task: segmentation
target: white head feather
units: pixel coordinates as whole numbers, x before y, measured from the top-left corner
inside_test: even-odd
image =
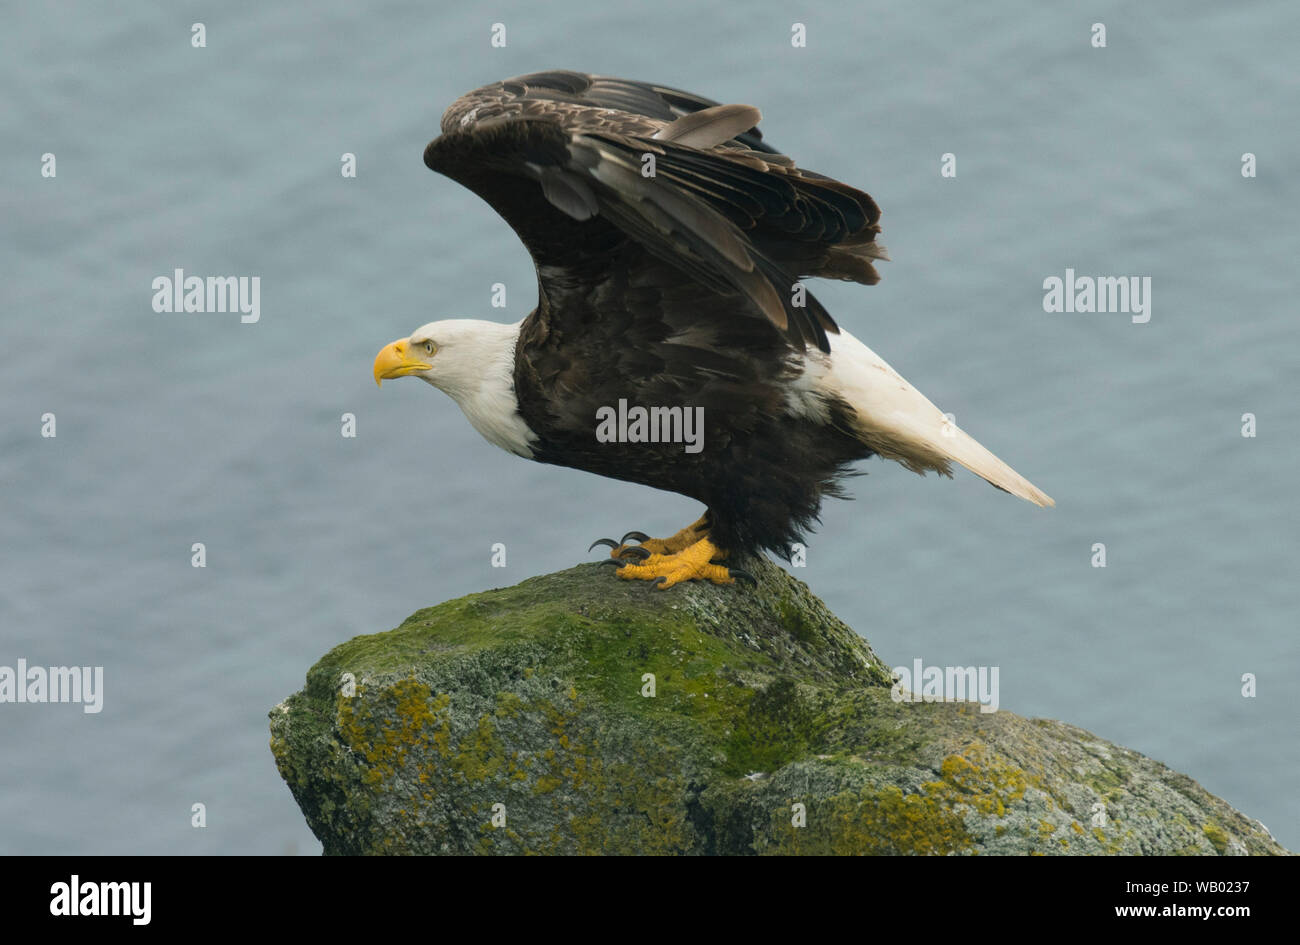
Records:
[[[514,387],[515,348],[522,322],[506,325],[487,321],[467,319],[450,319],[428,323],[413,332],[407,340],[412,355],[428,362],[429,369],[415,375],[452,397],[478,432],[491,443],[520,456],[532,457],[531,443],[537,439],[519,413]]]

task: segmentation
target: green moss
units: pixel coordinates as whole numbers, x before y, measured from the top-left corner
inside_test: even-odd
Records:
[[[1217,824],[1210,821],[1203,825],[1202,830],[1206,837],[1219,855],[1226,855],[1228,848],[1229,839],[1227,833]]]
[[[789,809],[773,811],[777,843],[764,853],[784,855],[945,855],[971,851],[973,842],[961,816],[933,797],[919,794],[905,795],[899,787],[889,786],[879,790],[839,794],[818,803],[809,811],[806,827],[793,827]]]
[[[952,803],[965,803],[981,815],[1000,818],[1006,815],[1008,804],[1021,801],[1027,789],[1029,780],[1023,770],[1007,763],[991,761],[986,746],[978,742],[971,745],[961,754],[950,755],[944,759],[941,769],[942,780],[926,787],[947,796]]]
[[[499,778],[502,772],[510,763],[504,744],[496,734],[491,716],[483,715],[479,720],[471,735],[462,740],[452,758],[451,769],[470,782],[480,782],[493,778]]]
[[[991,760],[985,746],[977,743],[943,760],[938,781],[925,782],[917,793],[909,793],[894,785],[879,787],[866,786],[855,792],[841,792],[828,799],[807,803],[806,826],[796,826],[788,808],[771,814],[776,845],[766,852],[832,855],[851,853],[906,855],[940,855],[976,852],[968,818],[1000,818],[1025,795],[1025,774],[1013,765]]]
[[[783,625],[793,638],[803,643],[812,642],[816,637],[816,629],[812,622],[806,618],[804,608],[798,606],[788,597],[784,597],[777,603],[777,609]]]
[[[815,746],[823,743],[827,722],[819,708],[802,695],[794,681],[783,677],[751,695],[743,710],[735,713],[729,720],[730,735],[726,738],[724,770],[727,774],[739,775],[755,772],[769,772],[808,753]]]
[[[430,751],[446,758],[451,725],[445,713],[451,701],[448,694],[433,695],[429,689],[412,677],[398,681],[379,693],[376,700],[366,699],[366,686],[358,686],[354,697],[337,696],[337,729],[347,747],[364,759],[368,767],[363,776],[368,784],[378,785],[391,780],[397,771],[412,757],[425,758]]]

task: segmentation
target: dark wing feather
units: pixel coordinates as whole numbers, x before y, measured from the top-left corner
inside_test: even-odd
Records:
[[[718,105],[718,102],[674,88],[612,77],[598,76],[562,70],[530,74],[490,85],[467,94],[449,108],[443,119],[442,128],[444,132],[458,129],[449,126],[469,110],[479,105],[502,100],[506,96],[518,100],[558,102],[619,111],[658,121],[670,121]],[[775,149],[764,143],[757,126],[735,138],[741,146],[761,152],[775,153]]]
[[[756,127],[740,130],[759,117],[749,106],[724,106],[666,87],[555,71],[509,80],[473,92],[454,103],[442,120],[444,134],[425,149],[425,164],[469,187],[487,200],[514,228],[537,263],[542,301],[557,306],[566,293],[581,292],[616,277],[607,267],[637,265],[629,241],[650,257],[667,263],[718,295],[741,298],[801,347],[810,343],[829,351],[826,334],[838,332],[833,319],[809,293],[798,306],[792,284],[803,274],[877,281],[869,260],[885,255],[874,242],[880,213],[869,196],[831,179],[798,170],[791,161],[763,144]],[[654,154],[655,176],[642,176],[643,156]]]

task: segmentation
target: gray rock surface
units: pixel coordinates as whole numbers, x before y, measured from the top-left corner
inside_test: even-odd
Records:
[[[974,703],[894,701],[890,670],[800,582],[767,561],[749,561],[759,587],[686,585],[665,592],[617,579],[607,567],[590,564],[420,610],[393,631],[352,639],[329,652],[308,672],[306,688],[271,711],[271,747],[279,769],[327,854],[395,853],[1030,854],[1286,854],[1262,826],[1168,767],[1065,723],[981,711]]]

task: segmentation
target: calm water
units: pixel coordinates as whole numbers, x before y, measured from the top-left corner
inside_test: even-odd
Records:
[[[816,291],[834,314],[980,440],[1057,499],[1058,509],[1040,512],[962,473],[950,483],[873,461],[852,485],[857,501],[830,505],[800,576],[890,662],[999,665],[1003,709],[1071,721],[1185,771],[1300,850],[1295,558],[1297,433],[1295,308],[1297,101],[1295,4],[1093,4],[1086,13],[951,3],[805,8],[808,48],[793,49],[784,5],[673,1],[567,12],[524,2],[437,14],[426,4],[315,3],[310,14],[273,4],[15,5],[0,36],[3,302],[0,342],[0,663],[103,665],[106,693],[99,715],[68,705],[0,705],[0,853],[311,853],[319,851],[269,755],[266,715],[326,649],[353,635],[390,628],[421,606],[576,563],[592,538],[636,527],[664,534],[695,518],[699,508],[683,498],[520,461],[485,444],[444,396],[412,380],[375,389],[369,365],[379,346],[436,317],[518,318],[535,303],[529,261],[511,232],[478,198],[424,169],[420,154],[450,100],[487,81],[555,66],[644,78],[762,107],[766,136],[805,165],[862,186],[880,201],[891,262],[877,288],[824,284]],[[173,271],[261,276],[261,316],[154,313],[151,280]],[[1042,281],[1065,271],[1152,277],[1152,316],[1044,313]],[[508,569],[489,567],[494,541],[508,544]],[[507,48],[488,47],[491,23],[507,24]],[[509,287],[507,310],[488,306],[494,282]],[[1091,22],[1107,24],[1107,49],[1090,47]],[[1241,698],[1241,674],[1258,674],[1258,698]],[[1258,178],[1242,179],[1241,154],[1257,154]],[[342,153],[357,155],[357,179],[340,177]],[[202,20],[208,48],[191,48],[190,24]],[[358,437],[339,436],[342,413],[357,415]],[[957,178],[939,176],[942,153],[956,154]],[[206,543],[207,568],[191,568],[192,543]],[[206,804],[207,829],[190,827],[192,804]],[[1093,543],[1106,543],[1107,568],[1091,567]],[[40,437],[45,412],[57,415],[57,438]],[[56,154],[57,177],[40,176],[44,153]],[[1258,436],[1240,436],[1245,412],[1257,416]]]

